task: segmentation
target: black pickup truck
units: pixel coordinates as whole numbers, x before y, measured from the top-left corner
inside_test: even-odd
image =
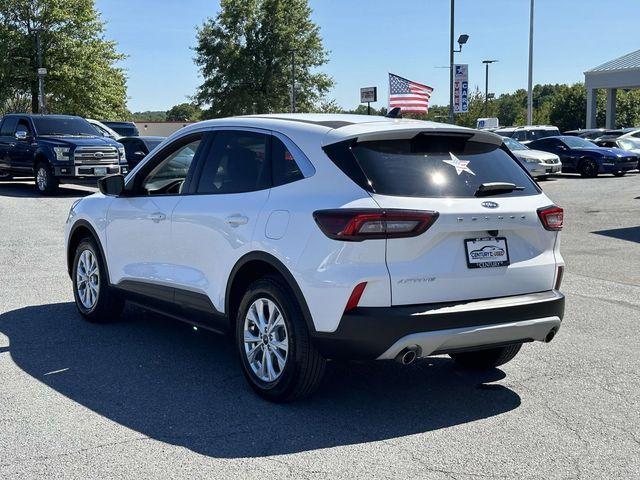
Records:
[[[124,148],[121,144],[109,138],[101,136],[91,124],[81,117],[61,115],[43,115],[9,114],[4,116],[0,125],[0,180],[18,176],[34,177],[37,190],[43,194],[53,194],[60,183],[95,184],[97,179],[109,174],[119,173],[126,174],[128,170]]]

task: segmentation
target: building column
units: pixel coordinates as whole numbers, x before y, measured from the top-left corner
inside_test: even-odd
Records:
[[[588,129],[597,127],[596,118],[596,109],[597,105],[596,100],[597,89],[591,88],[587,85],[587,96],[586,119],[586,128]]]
[[[617,89],[613,88],[607,89],[606,104],[606,128],[611,129],[615,129],[616,121],[616,97]]]

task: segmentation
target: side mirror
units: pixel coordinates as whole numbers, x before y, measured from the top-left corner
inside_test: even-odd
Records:
[[[103,177],[98,180],[98,185],[100,192],[106,195],[113,196],[117,196],[121,195],[124,190],[124,176],[120,174],[114,174]]]
[[[15,138],[18,140],[23,141],[27,141],[29,135],[26,131],[20,130],[15,132]]]

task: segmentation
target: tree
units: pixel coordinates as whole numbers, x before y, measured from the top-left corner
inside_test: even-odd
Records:
[[[46,103],[50,112],[73,114],[97,118],[122,118],[127,116],[126,103],[126,81],[124,72],[116,63],[125,57],[117,52],[115,42],[104,40],[104,26],[94,6],[94,0],[0,0],[0,84],[0,104],[17,94],[28,94],[31,98],[31,111],[39,112],[37,71],[38,63],[35,41],[36,32],[40,32],[43,63],[48,72],[45,78]]]
[[[200,120],[202,116],[202,112],[200,108],[196,105],[189,103],[184,103],[173,106],[166,114],[166,120],[174,122],[181,122],[196,121]]]
[[[204,116],[209,117],[288,111],[290,104],[292,55],[295,61],[296,93],[297,111],[311,111],[334,83],[328,76],[314,70],[327,62],[327,53],[323,47],[318,27],[310,19],[311,10],[306,0],[221,0],[221,10],[215,18],[207,19],[198,31],[195,62],[200,68],[204,81],[197,91],[196,100],[201,105],[209,105]]]

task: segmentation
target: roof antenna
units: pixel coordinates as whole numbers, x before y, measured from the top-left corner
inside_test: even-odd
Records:
[[[401,107],[395,107],[389,111],[385,116],[388,118],[403,118],[402,116]]]

